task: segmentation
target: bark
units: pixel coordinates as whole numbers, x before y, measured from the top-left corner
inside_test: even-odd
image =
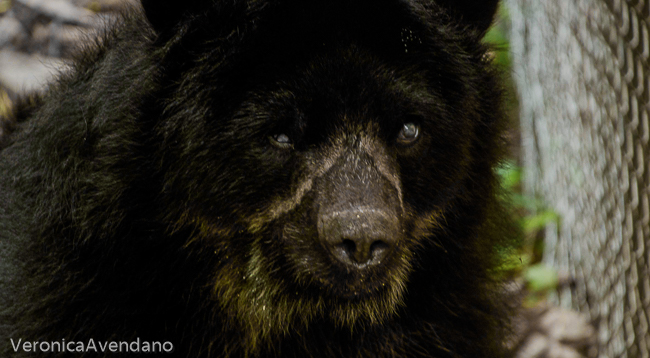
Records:
[[[576,308],[588,313],[598,329],[599,357],[650,357],[650,207],[649,203],[650,189],[650,62],[650,5],[648,0],[509,0],[512,24],[511,45],[515,79],[520,98],[523,156],[526,177],[524,190],[544,200],[562,219],[546,227],[545,262],[575,277],[575,286],[559,291],[555,299],[563,306]]]

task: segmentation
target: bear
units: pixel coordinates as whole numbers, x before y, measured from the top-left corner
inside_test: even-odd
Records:
[[[482,38],[495,17],[498,0],[274,0],[143,0],[78,52],[73,62],[44,93],[23,99],[4,120],[0,167],[0,352],[3,357],[110,357],[130,354],[174,357],[504,357],[509,315],[498,273],[501,250],[508,245],[509,230],[500,199],[495,169],[505,152],[502,94],[499,72]]]

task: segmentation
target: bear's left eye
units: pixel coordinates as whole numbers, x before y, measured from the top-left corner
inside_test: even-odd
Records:
[[[414,143],[419,137],[419,125],[412,123],[404,124],[399,133],[397,138],[397,142],[402,145],[408,145]]]
[[[283,149],[291,149],[293,146],[293,142],[292,144],[291,140],[288,135],[281,133],[278,134],[270,135],[269,139],[272,144],[277,147]]]

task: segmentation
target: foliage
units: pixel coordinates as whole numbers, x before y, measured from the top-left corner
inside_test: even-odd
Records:
[[[0,90],[0,117],[4,116],[8,114],[11,108],[11,102],[6,92],[1,89]]]
[[[5,12],[10,8],[11,2],[10,0],[0,0],[0,14],[1,14]]]
[[[517,247],[502,251],[503,262],[500,272],[505,272],[524,281],[531,294],[526,303],[536,302],[542,295],[558,286],[558,277],[556,271],[540,263],[543,251],[543,230],[548,224],[559,221],[558,214],[547,208],[542,200],[524,194],[522,188],[523,170],[517,163],[517,149],[514,149],[510,159],[497,168],[505,199],[509,204],[515,221],[523,236]],[[511,67],[509,52],[509,16],[507,7],[501,2],[498,19],[483,40],[492,46],[495,63],[504,70],[507,89],[512,90],[513,86],[509,75]],[[506,105],[512,117],[512,126],[511,141],[516,142],[515,138],[519,136],[517,116],[518,112],[518,105],[516,96],[506,96],[507,101]]]

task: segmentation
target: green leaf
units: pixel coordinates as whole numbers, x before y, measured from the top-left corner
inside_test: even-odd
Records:
[[[513,190],[521,181],[521,168],[517,166],[511,161],[505,161],[496,168],[496,172],[500,179],[502,187],[507,190]]]
[[[557,288],[558,283],[559,281],[557,272],[553,269],[542,264],[538,264],[528,268],[524,274],[524,278],[527,284],[527,286],[532,292],[536,292],[545,291]]]
[[[525,217],[523,220],[522,225],[523,229],[526,234],[531,234],[536,232],[542,229],[552,222],[558,222],[559,218],[557,214],[553,211],[549,210],[545,210],[533,216]]]

